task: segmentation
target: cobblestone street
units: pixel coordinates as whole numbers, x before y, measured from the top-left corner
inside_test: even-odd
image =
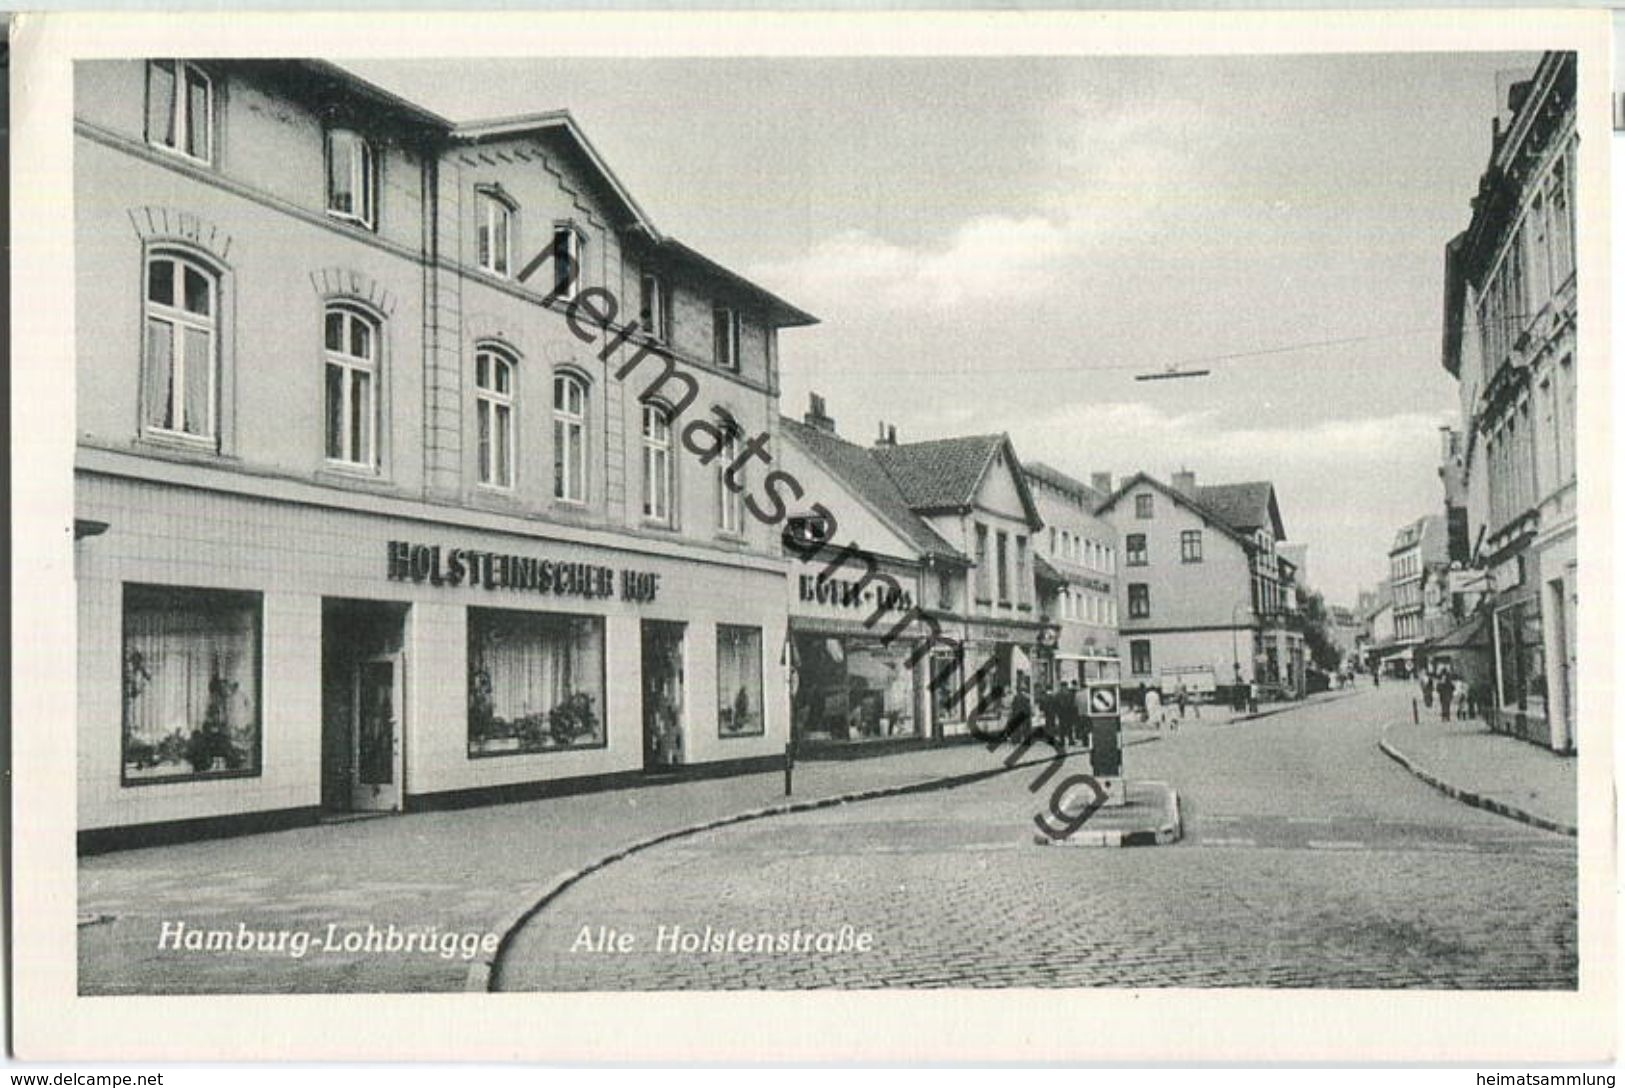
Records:
[[[1380,724],[1408,714],[1410,689],[1396,684],[1248,723],[1198,724],[1126,754],[1130,777],[1166,779],[1181,792],[1187,837],[1177,846],[1134,850],[1043,848],[1033,844],[1033,818],[1048,802],[1025,788],[1034,776],[1025,770],[956,789],[754,822],[645,851],[595,874],[547,906],[517,938],[496,978],[505,989],[1104,986],[1572,988],[1577,984],[1574,841],[1464,806],[1433,791],[1379,753]],[[657,951],[660,927],[698,933],[825,932],[847,927],[874,934],[870,951],[786,954]],[[626,953],[570,950],[586,929],[634,935]]]

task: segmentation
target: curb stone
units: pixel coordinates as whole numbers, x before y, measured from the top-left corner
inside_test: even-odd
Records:
[[[1182,818],[1178,792],[1164,783],[1149,783],[1168,789],[1168,805],[1162,822],[1156,829],[1125,831],[1120,829],[1108,830],[1077,831],[1062,839],[1054,839],[1040,833],[1034,836],[1035,844],[1047,846],[1102,847],[1131,847],[1169,845],[1182,839]]]
[[[475,961],[470,967],[464,983],[464,992],[492,992],[501,961],[519,930],[571,887],[600,870],[640,852],[668,842],[733,825],[776,816],[795,814],[858,802],[959,787],[1045,761],[1040,758],[1007,765],[1001,762],[993,768],[814,799],[781,803],[662,832],[634,842],[581,867],[556,874],[551,881],[520,897],[527,904],[506,916],[499,924],[501,934],[496,951],[486,960]],[[1124,747],[1160,739],[1154,737],[1129,741]],[[1085,753],[1087,749],[1070,749],[1066,756]]]
[[[1444,794],[1465,804],[1551,832],[1577,838],[1577,827],[1536,815],[1517,807],[1453,785],[1423,769],[1392,744],[1385,735],[1379,742],[1380,750],[1420,780]]]

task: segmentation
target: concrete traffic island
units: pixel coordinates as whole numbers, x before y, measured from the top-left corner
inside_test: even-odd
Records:
[[[1127,783],[1127,802],[1118,806],[1101,805],[1088,814],[1071,834],[1053,836],[1042,831],[1034,833],[1034,843],[1047,846],[1102,847],[1124,847],[1169,845],[1181,840],[1183,830],[1177,791],[1169,783],[1156,781],[1136,781]],[[1098,803],[1094,790],[1075,790],[1058,806],[1069,822],[1083,816],[1089,807]]]

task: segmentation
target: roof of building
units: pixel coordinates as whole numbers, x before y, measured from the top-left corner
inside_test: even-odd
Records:
[[[1257,546],[1250,533],[1236,528],[1218,513],[1196,498],[1171,486],[1142,471],[1123,480],[1115,491],[1097,507],[1096,514],[1103,515],[1118,503],[1124,495],[1140,484],[1149,484],[1176,502],[1183,504],[1215,527],[1224,535],[1236,541],[1248,550]]]
[[[1068,585],[1070,581],[1067,576],[1046,559],[1044,555],[1035,549],[1033,553],[1035,575],[1038,581],[1060,586]]]
[[[1446,524],[1444,515],[1430,514],[1419,518],[1401,527],[1396,533],[1390,556],[1414,547],[1419,547],[1428,559],[1442,560],[1447,553]]]
[[[1197,501],[1227,525],[1239,533],[1250,534],[1260,528],[1269,526],[1277,540],[1286,539],[1285,532],[1272,483],[1265,481],[1253,481],[1244,483],[1198,486],[1195,495]]]
[[[1029,476],[1072,496],[1085,505],[1091,513],[1106,497],[1090,485],[1079,480],[1043,462],[1032,461],[1024,463],[1024,469]]]
[[[850,442],[834,434],[788,417],[780,417],[783,432],[848,487],[859,500],[924,555],[964,562],[966,557],[946,541],[914,510],[893,479],[877,460],[873,449]]]
[[[1014,470],[1013,477],[1030,523],[1036,526],[1042,524],[1021,466],[1008,436],[1002,433],[958,437],[903,444],[887,444],[874,447],[873,452],[914,510],[924,512],[967,509],[973,505],[984,479],[1001,452],[1008,457]]]
[[[630,227],[645,238],[666,260],[690,266],[753,298],[781,327],[815,325],[819,319],[659,230],[604,159],[568,110],[555,110],[457,123],[411,102],[330,61],[310,59],[291,62],[315,87],[341,85],[351,94],[450,144],[472,144],[544,133],[560,136],[572,147],[623,214]],[[247,65],[265,70],[288,61],[247,61]]]

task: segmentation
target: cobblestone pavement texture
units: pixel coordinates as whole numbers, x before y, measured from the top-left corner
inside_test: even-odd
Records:
[[[1423,707],[1421,722],[1415,723],[1407,717],[1387,729],[1386,740],[1417,768],[1448,784],[1572,828],[1576,825],[1577,797],[1577,763],[1573,756],[1562,756],[1517,738],[1491,733],[1484,723],[1477,721],[1441,721]]]
[[[1395,685],[1251,722],[1185,730],[1124,754],[1128,775],[1168,780],[1181,791],[1187,840],[1181,845],[1137,850],[1056,850],[1032,844],[1032,820],[1048,799],[1028,792],[1025,770],[949,791],[888,799],[739,825],[655,847],[608,867],[564,893],[521,930],[496,977],[501,988],[562,990],[759,989],[855,987],[1235,987],[1571,989],[1577,985],[1575,841],[1465,806],[1426,786],[1378,750],[1381,727],[1408,712],[1408,692]],[[874,937],[871,950],[812,954],[673,952],[657,946],[661,932],[838,933],[845,924]],[[601,928],[634,935],[626,953],[570,951]]]
[[[469,963],[435,953],[311,952],[298,960],[284,953],[220,954],[159,948],[165,922],[207,929],[325,933],[330,923],[342,931],[391,926],[461,932],[492,932],[555,877],[651,836],[784,801],[782,773],[774,773],[662,785],[457,811],[363,820],[274,833],[97,855],[80,859],[78,914],[104,920],[78,928],[79,987],[82,994],[328,992],[406,992],[463,989]],[[1001,764],[980,747],[967,746],[840,762],[802,762],[795,771],[795,799],[804,800],[992,769]]]

